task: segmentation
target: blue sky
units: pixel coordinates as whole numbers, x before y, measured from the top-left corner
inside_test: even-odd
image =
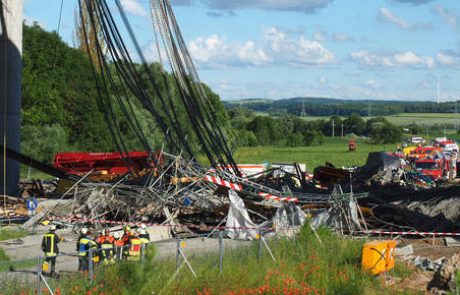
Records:
[[[460,99],[460,1],[456,0],[235,0],[172,0],[178,21],[201,79],[224,99],[255,98],[287,98],[297,96],[315,96],[354,99],[375,99],[436,100],[438,76],[440,83],[440,101]],[[149,10],[148,0],[121,0],[136,30],[137,36],[151,61],[156,59],[152,25]],[[28,23],[36,21],[48,31],[57,30],[60,0],[25,0],[24,15]],[[75,0],[64,0],[64,6],[60,34],[67,43],[73,44]],[[107,0],[110,5],[114,6],[114,0]]]

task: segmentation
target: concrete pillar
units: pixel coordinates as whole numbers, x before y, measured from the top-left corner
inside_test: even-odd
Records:
[[[6,142],[6,146],[11,149],[20,152],[20,122],[21,100],[22,40],[23,6],[23,0],[0,0],[0,140],[2,145]],[[8,159],[4,162],[3,155],[0,160],[0,194],[17,195],[19,178],[19,163]]]

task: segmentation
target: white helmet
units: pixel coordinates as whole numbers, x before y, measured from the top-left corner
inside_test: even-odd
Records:
[[[121,236],[119,232],[115,232],[114,235],[114,237],[115,239],[119,239]]]
[[[88,232],[88,228],[85,227],[81,229],[81,234],[86,235]]]
[[[147,232],[143,229],[138,229],[138,233],[142,235],[145,235],[146,233]]]
[[[50,227],[50,231],[55,231],[56,229],[56,225],[52,224]]]
[[[147,227],[143,222],[140,227],[142,228],[140,229],[146,229]]]

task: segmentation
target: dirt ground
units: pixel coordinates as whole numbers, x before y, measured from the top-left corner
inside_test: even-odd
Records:
[[[396,292],[409,292],[415,294],[440,294],[438,293],[432,293],[427,290],[428,285],[433,278],[435,271],[424,271],[413,266],[412,262],[415,257],[419,256],[423,258],[428,258],[433,261],[437,260],[443,257],[447,259],[453,255],[460,252],[460,244],[457,246],[447,246],[444,238],[424,238],[420,239],[414,238],[405,238],[398,241],[397,247],[403,247],[411,244],[414,252],[405,263],[410,267],[413,267],[414,270],[412,274],[405,278],[396,278],[390,274],[382,276],[382,280],[384,284]]]

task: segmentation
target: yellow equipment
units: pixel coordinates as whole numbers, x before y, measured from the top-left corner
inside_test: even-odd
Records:
[[[47,272],[49,269],[49,263],[46,261],[45,260],[42,264],[42,271]]]
[[[362,256],[362,269],[371,273],[375,275],[391,270],[395,265],[395,257],[396,241],[392,240],[388,240],[386,241],[374,241],[367,243],[363,245]]]

